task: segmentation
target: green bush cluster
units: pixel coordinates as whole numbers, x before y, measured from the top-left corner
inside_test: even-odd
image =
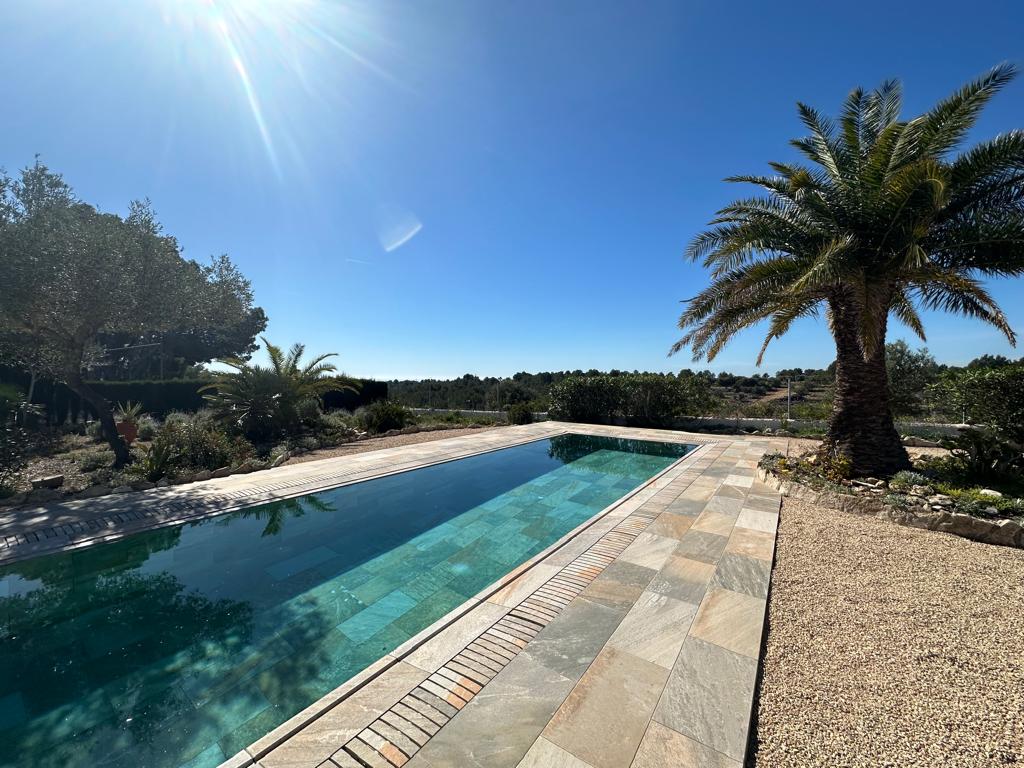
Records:
[[[533,423],[534,419],[533,414],[533,410],[529,403],[516,403],[507,407],[508,421],[510,425],[521,425]]]
[[[919,472],[904,470],[893,475],[889,482],[889,486],[895,490],[908,490],[914,486],[928,486],[932,481],[925,475]]]
[[[192,420],[177,419],[165,423],[155,436],[150,446],[143,449],[142,457],[133,467],[134,471],[152,481],[184,473],[205,470],[215,470],[225,466],[237,465],[252,457],[255,451],[251,443],[239,436],[232,436],[222,429],[204,419]]]
[[[400,404],[389,400],[380,400],[358,409],[354,415],[361,428],[372,434],[378,434],[392,430],[402,429],[416,422],[415,414],[411,410]]]
[[[631,424],[645,426],[668,426],[678,419],[698,415],[710,404],[710,394],[706,382],[699,377],[677,378],[670,375],[648,374],[623,374],[619,375],[579,376],[568,377],[552,387],[550,394],[550,415],[555,419],[587,423],[609,423],[620,418]]]

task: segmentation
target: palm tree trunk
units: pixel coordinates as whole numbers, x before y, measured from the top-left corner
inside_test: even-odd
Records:
[[[854,476],[887,477],[912,465],[896,430],[890,404],[884,344],[886,319],[882,317],[879,349],[866,359],[858,336],[859,318],[857,311],[843,301],[833,301],[832,306],[832,327],[837,349],[835,392],[833,410],[823,449],[827,455],[840,455],[849,459]]]

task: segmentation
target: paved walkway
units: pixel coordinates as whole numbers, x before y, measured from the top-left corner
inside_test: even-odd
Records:
[[[704,444],[656,478],[403,645],[224,764],[224,768],[401,768],[532,766],[589,768],[741,766],[745,755],[780,502],[778,494],[756,480],[756,461],[773,444],[770,440],[719,438],[677,432],[545,423],[290,466],[271,471],[134,494],[51,506],[0,518],[0,563],[73,546],[84,546],[143,530],[511,445],[566,431]]]

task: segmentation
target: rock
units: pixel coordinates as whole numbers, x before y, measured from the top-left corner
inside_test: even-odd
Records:
[[[915,485],[911,487],[910,494],[914,496],[923,497],[931,495],[934,489],[930,486]]]
[[[208,470],[202,470],[194,475],[191,481],[196,482],[203,481],[211,479],[212,473]]]
[[[13,506],[18,506],[24,503],[28,495],[24,493],[18,493],[4,498],[0,498],[0,506],[12,507]]]
[[[936,494],[927,498],[928,503],[934,506],[945,507],[954,505],[953,499],[947,495],[941,494]]]
[[[251,473],[254,468],[252,463],[249,459],[243,462],[243,463],[233,470],[233,474],[242,474]]]
[[[123,486],[118,486],[112,489],[110,493],[117,494],[128,493],[133,490],[132,486],[128,485],[121,485]]]
[[[814,465],[819,461],[819,454],[812,454],[805,458],[807,463]]]
[[[228,477],[232,472],[232,468],[229,466],[225,466],[214,470],[211,474],[210,472],[210,477],[214,479]]]
[[[77,497],[81,499],[94,498],[107,495],[112,492],[111,491],[110,487],[104,484],[97,484],[86,488],[78,493]]]
[[[170,486],[171,484],[168,478],[164,477],[159,480],[156,484],[156,488],[162,488]]]
[[[175,485],[181,485],[191,483],[194,479],[193,475],[187,474],[176,476],[170,480],[170,484]]]
[[[280,466],[286,462],[290,457],[289,451],[285,451],[285,452],[276,457],[271,464],[271,468],[275,468]]]
[[[150,490],[156,487],[156,483],[146,480],[141,480],[135,482],[131,484],[132,489],[136,491]]]
[[[1002,498],[1003,494],[995,490],[986,488],[978,491],[980,495],[988,496],[994,498]]]
[[[33,489],[56,489],[62,487],[64,480],[64,474],[53,475],[36,478],[32,478],[30,481]]]
[[[936,448],[941,447],[938,442],[915,436],[904,436],[902,440],[903,446],[914,447],[921,447]]]

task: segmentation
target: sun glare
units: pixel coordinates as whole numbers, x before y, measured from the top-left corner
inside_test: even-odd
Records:
[[[338,63],[339,54],[358,68],[394,83],[394,78],[373,58],[381,42],[375,32],[373,11],[352,3],[321,0],[159,0],[164,26],[181,41],[181,55],[206,75],[216,76],[217,69],[232,78],[241,90],[268,161],[279,178],[282,174],[279,146],[294,146],[286,117],[274,120],[275,100],[298,88],[314,99],[325,99],[326,82],[345,71]]]

